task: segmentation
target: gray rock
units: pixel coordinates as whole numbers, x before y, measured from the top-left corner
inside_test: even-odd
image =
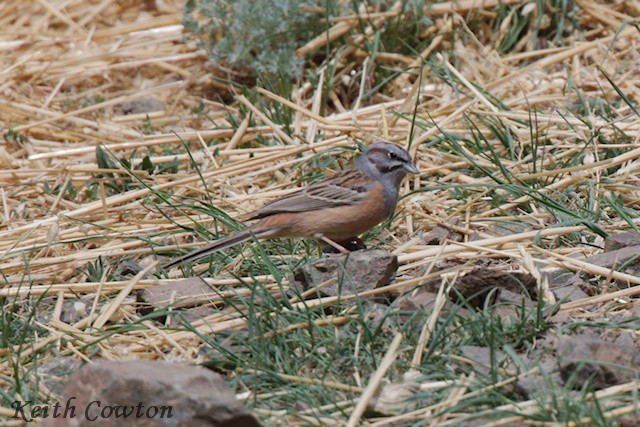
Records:
[[[92,302],[86,300],[80,299],[76,299],[72,300],[67,300],[63,302],[62,307],[60,314],[60,320],[68,324],[73,324],[81,320],[89,315],[92,306]]]
[[[564,381],[573,381],[573,389],[581,389],[588,381],[594,389],[599,389],[633,380],[640,365],[640,355],[632,343],[621,340],[611,342],[595,336],[582,334],[569,337],[559,342],[558,349],[558,357],[560,373]]]
[[[537,301],[532,301],[528,295],[521,293],[512,292],[507,290],[501,289],[497,294],[494,304],[491,309],[493,314],[498,317],[501,317],[503,322],[506,324],[511,324],[518,321],[526,315],[526,313],[534,313],[537,309]],[[524,314],[523,311],[523,304],[524,306]]]
[[[562,380],[557,370],[551,370],[556,366],[550,356],[545,356],[543,362],[537,365],[544,373],[544,375],[537,373],[530,375],[524,376],[517,380],[515,386],[516,391],[526,399],[538,399],[543,400],[548,397],[552,393],[557,392],[557,389],[562,387]],[[537,366],[532,363],[531,368]]]
[[[44,427],[70,427],[90,425],[109,426],[203,426],[223,426],[256,427],[261,425],[256,418],[238,401],[221,376],[204,368],[150,360],[129,360],[120,362],[102,361],[87,365],[71,377],[65,386],[59,401],[61,408],[72,407],[74,411],[67,411],[66,417],[53,418],[52,411],[39,426]]]
[[[474,307],[482,307],[485,303],[486,298],[491,292],[496,297],[505,291],[520,295],[525,295],[529,300],[537,298],[537,284],[535,278],[528,273],[518,272],[510,272],[496,269],[481,267],[477,267],[458,280],[452,287]],[[452,300],[457,300],[456,295],[452,292]],[[495,290],[500,290],[500,293],[495,293]]]
[[[636,427],[640,426],[640,414],[635,413],[623,416],[616,420],[617,424],[615,425],[618,427]]]
[[[640,233],[636,231],[627,231],[629,232],[618,233],[620,234],[609,235],[604,241],[604,251],[609,252],[631,246],[640,246]]]
[[[557,300],[558,300],[564,303],[576,301],[584,299],[590,297],[578,286],[568,286],[558,287],[552,290]]]
[[[406,293],[399,297],[394,303],[396,310],[401,311],[415,311],[421,309],[432,309],[435,301],[437,297],[437,293],[430,292],[421,287],[409,293]]]
[[[197,306],[199,307],[190,308],[182,310],[177,310],[169,316],[170,318],[167,326],[176,327],[181,326],[185,324],[185,322],[192,323],[203,318],[211,315],[216,313],[220,313],[220,310],[217,310],[212,307],[208,306]]]
[[[459,348],[463,356],[473,362],[472,368],[477,372],[483,375],[488,375],[491,373],[492,365],[492,349],[485,347],[464,345]],[[506,358],[505,354],[499,351],[494,351],[493,356],[493,363],[494,367],[501,364]]]
[[[365,413],[365,417],[370,418],[402,414],[414,410],[417,406],[417,400],[412,398],[418,393],[419,388],[417,383],[409,381],[403,382],[382,384],[377,391],[374,397],[368,403]]]
[[[338,278],[335,282],[318,290],[321,296],[334,296],[360,293],[387,285],[393,280],[398,267],[397,256],[382,250],[360,250],[342,255],[328,255],[298,269],[294,274],[292,285],[300,294],[314,287],[322,284],[333,278]]]
[[[194,306],[207,302],[219,295],[216,291],[199,277],[191,277],[166,284],[149,286],[141,290],[137,295],[138,302],[141,303],[141,312],[146,313],[154,310],[163,309],[167,307],[176,308]]]
[[[53,392],[60,393],[64,385],[70,376],[82,367],[83,363],[80,359],[76,359],[71,357],[49,357],[44,360],[37,370],[38,374],[43,381],[46,387]]]
[[[612,269],[634,275],[640,275],[640,245],[637,246],[630,246],[589,257],[584,261],[586,262],[606,268]]]
[[[144,269],[143,267],[133,260],[125,260],[118,264],[115,270],[114,275],[119,278],[132,277],[136,275]],[[152,274],[146,273],[143,277],[143,279],[147,280],[153,278]]]
[[[142,114],[151,112],[156,111],[161,111],[165,109],[164,103],[156,98],[150,97],[143,97],[130,102],[126,102],[122,104],[122,110],[124,114]]]
[[[456,230],[461,222],[459,218],[453,218],[445,225],[437,224],[423,239],[424,244],[429,245],[439,245],[444,244],[448,240],[458,242],[463,240],[464,235]]]
[[[565,302],[570,302],[586,298],[589,296],[583,289],[591,287],[585,281],[580,278],[579,274],[573,272],[568,270],[560,269],[556,269],[544,273],[544,276],[548,279],[549,287],[555,295],[556,299]]]

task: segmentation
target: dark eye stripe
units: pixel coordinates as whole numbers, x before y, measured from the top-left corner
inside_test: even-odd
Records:
[[[403,164],[401,163],[393,163],[395,164],[381,166],[379,170],[384,173],[399,169],[403,167]]]

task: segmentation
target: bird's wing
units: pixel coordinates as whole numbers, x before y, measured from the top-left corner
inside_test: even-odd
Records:
[[[246,215],[245,219],[257,219],[279,213],[288,213],[305,212],[356,204],[364,198],[367,191],[377,183],[364,173],[356,169],[350,169],[324,179],[272,202],[257,210]]]

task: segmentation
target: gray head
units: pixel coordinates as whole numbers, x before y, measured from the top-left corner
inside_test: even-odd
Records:
[[[390,185],[397,189],[403,179],[408,173],[415,174],[420,173],[406,150],[395,144],[384,142],[380,142],[369,146],[367,150],[356,162],[356,166],[371,176],[379,180],[386,186]]]

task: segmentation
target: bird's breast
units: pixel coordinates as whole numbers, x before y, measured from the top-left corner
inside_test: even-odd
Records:
[[[354,204],[298,213],[288,213],[284,216],[276,215],[264,219],[264,225],[281,225],[280,231],[276,234],[280,236],[313,238],[319,234],[336,241],[345,240],[362,234],[381,222],[389,216],[388,209],[385,202],[385,193],[382,185],[378,183],[370,189],[358,203]]]

